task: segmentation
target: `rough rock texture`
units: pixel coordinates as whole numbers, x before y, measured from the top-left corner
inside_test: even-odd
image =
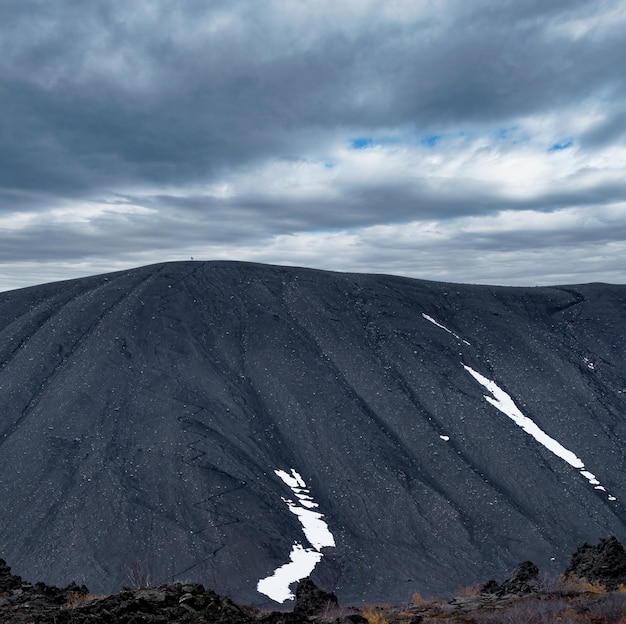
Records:
[[[495,579],[491,579],[480,586],[480,594],[497,594],[500,588],[500,586]]]
[[[539,569],[535,564],[530,561],[525,561],[520,564],[502,584],[502,589],[508,593],[529,593],[537,590],[539,583]]]
[[[0,591],[4,592],[19,588],[22,584],[22,577],[12,574],[11,569],[3,559],[0,559]]]
[[[20,576],[12,574],[10,568],[3,559],[0,559],[0,622],[6,623],[31,622],[53,623],[65,621],[60,615],[60,619],[55,620],[55,616],[62,606],[74,601],[83,601],[88,594],[88,590],[84,585],[82,586],[72,583],[64,588],[48,585],[42,582],[32,583],[23,580]]]
[[[336,595],[331,592],[327,592],[317,587],[310,578],[306,578],[298,583],[295,600],[294,613],[311,616],[320,615],[328,612],[333,609],[338,607],[338,601]]]
[[[523,594],[530,593],[537,590],[539,585],[539,569],[535,564],[530,561],[524,561],[518,565],[504,581],[499,586],[494,580],[490,581],[481,588],[481,591],[485,593],[493,593],[502,596],[510,594]]]
[[[80,587],[74,584],[62,589],[41,583],[31,584],[14,575],[4,561],[0,559],[0,621],[4,624],[128,624],[310,624],[366,624],[367,620],[358,613],[341,613],[335,596],[318,589],[309,578],[299,592],[299,610],[292,612],[272,612],[263,614],[254,609],[240,606],[225,596],[221,596],[197,583],[179,583],[135,590],[126,589],[110,596],[92,596],[84,586]]]
[[[587,579],[592,582],[599,582],[611,590],[615,589],[619,584],[626,584],[626,553],[621,543],[614,536],[608,539],[601,539],[599,543],[593,546],[586,543],[580,547],[573,555],[570,563],[566,570],[565,574]]]
[[[75,579],[97,593],[112,593],[127,585],[197,581],[248,605],[269,606],[272,601],[257,592],[257,583],[288,562],[294,544],[309,545],[298,518],[283,500],[295,497],[274,470],[298,471],[335,539],[336,548],[325,548],[311,577],[346,604],[407,600],[414,592],[432,596],[493,575],[500,576],[527,557],[547,572],[563,569],[577,545],[601,535],[625,536],[626,467],[623,454],[626,430],[626,287],[597,284],[544,288],[505,288],[437,283],[386,276],[356,275],[228,262],[185,262],[164,264],[0,294],[0,474],[11,476],[0,480],[0,553],[20,575],[62,586]],[[537,426],[581,460],[606,491],[538,442],[486,398],[490,393],[463,365],[494,381]]]

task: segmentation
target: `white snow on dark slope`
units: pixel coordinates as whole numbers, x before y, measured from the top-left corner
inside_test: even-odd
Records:
[[[596,489],[606,491],[597,479],[594,474],[585,469],[584,462],[571,451],[567,449],[556,440],[543,431],[534,421],[523,414],[516,405],[511,397],[493,381],[485,377],[467,365],[463,364],[464,369],[479,383],[490,392],[492,396],[483,395],[485,399],[499,410],[510,418],[527,433],[554,454],[578,470],[583,477]],[[616,500],[614,496],[608,495],[608,500]]]
[[[422,312],[423,319],[424,318],[440,328],[454,336],[457,340],[462,341],[465,345],[471,346],[469,342],[465,340],[460,338],[457,334],[446,327],[440,323],[430,316]]]
[[[295,542],[290,553],[290,562],[277,568],[272,575],[259,581],[257,585],[257,590],[271,599],[277,602],[282,603],[295,597],[293,593],[290,589],[291,584],[309,576],[322,557],[322,553],[310,548],[303,547],[299,542]]]
[[[485,399],[510,418],[527,433],[533,437],[546,448],[578,470],[583,477],[596,489],[606,493],[606,488],[601,485],[594,474],[585,469],[584,462],[571,451],[562,446],[558,441],[548,435],[529,418],[522,413],[515,404],[512,398],[493,381],[485,377],[470,367],[463,364],[464,368],[484,387],[493,395],[484,397]],[[458,340],[471,347],[469,342],[463,339],[429,315],[422,313],[423,318],[452,335]],[[585,356],[584,361],[590,370],[595,370],[595,365]],[[607,493],[608,500],[615,501],[615,497]],[[447,441],[447,436],[440,435],[441,439]]]
[[[272,575],[259,581],[257,585],[257,590],[277,602],[281,603],[295,597],[290,589],[290,585],[310,575],[313,570],[322,557],[321,548],[326,547],[335,547],[335,540],[323,518],[323,514],[312,510],[320,506],[313,500],[303,478],[293,468],[290,473],[280,470],[274,470],[275,474],[291,489],[296,498],[297,502],[287,498],[281,498],[298,518],[302,526],[304,534],[311,547],[306,547],[296,540],[290,554],[290,562],[277,568]]]

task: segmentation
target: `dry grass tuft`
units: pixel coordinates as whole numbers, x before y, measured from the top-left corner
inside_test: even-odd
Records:
[[[388,620],[385,617],[383,611],[378,608],[373,607],[362,610],[362,615],[368,622],[368,624],[389,624]]]
[[[607,594],[607,587],[598,581],[593,582],[581,577],[560,575],[558,581],[560,587],[563,591],[579,593]]]
[[[104,597],[90,594],[84,594],[80,592],[71,592],[67,594],[66,602],[62,607],[66,609],[71,609],[84,604],[92,602]]]
[[[424,607],[427,603],[428,601],[418,592],[416,592],[412,594],[411,600],[411,604],[417,607]]]
[[[456,589],[454,593],[457,596],[469,597],[474,596],[480,596],[480,585],[478,583]]]

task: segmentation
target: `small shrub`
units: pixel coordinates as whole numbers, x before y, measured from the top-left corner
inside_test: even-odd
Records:
[[[598,621],[611,623],[624,621],[626,612],[626,596],[620,593],[615,592],[601,596],[590,602],[587,608],[590,615]]]
[[[412,594],[411,601],[412,605],[419,607],[421,607],[425,606],[427,602],[425,598],[418,592],[416,592]]]
[[[378,609],[374,608],[367,608],[362,611],[362,615],[368,622],[368,624],[389,624],[388,620],[384,616],[383,612]]]
[[[562,590],[569,592],[582,593],[605,594],[607,591],[606,586],[598,581],[593,582],[581,577],[573,576],[567,576],[561,575],[559,578],[559,584]]]
[[[559,622],[563,624],[570,624],[572,621],[569,615],[575,615],[571,608],[564,600],[548,601],[530,599],[512,605],[494,613],[477,614],[474,621],[480,624],[551,624],[555,622]]]
[[[64,603],[63,608],[69,609],[74,608],[80,605],[95,601],[100,597],[89,594],[84,594],[80,592],[69,592],[67,595],[65,605]]]
[[[467,597],[476,596],[480,595],[480,584],[474,584],[468,586],[462,587],[455,590],[455,595],[460,596]]]
[[[148,558],[147,562],[143,562],[136,560],[127,561],[122,567],[122,569],[125,574],[131,588],[136,589],[146,588],[155,584],[155,577],[153,570],[152,560]]]

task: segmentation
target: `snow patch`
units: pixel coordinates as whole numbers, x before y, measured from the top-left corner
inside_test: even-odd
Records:
[[[293,546],[290,555],[290,563],[285,564],[276,569],[272,575],[259,581],[257,586],[257,590],[277,602],[282,603],[295,597],[289,588],[291,584],[301,579],[309,576],[323,555],[319,552],[311,548],[306,548],[297,542]]]
[[[295,541],[290,554],[290,562],[276,569],[272,575],[259,581],[257,585],[257,590],[277,602],[281,603],[295,597],[289,585],[309,576],[323,555],[320,550],[325,547],[335,547],[335,541],[321,513],[313,510],[319,506],[313,499],[301,475],[292,468],[291,473],[280,470],[274,470],[275,474],[290,488],[296,497],[297,501],[282,497],[291,512],[298,517],[307,540],[312,547],[305,547],[299,542]]]
[[[567,449],[556,440],[543,431],[536,423],[522,413],[516,405],[511,397],[494,382],[485,377],[467,365],[462,364],[466,371],[479,383],[489,391],[492,396],[483,395],[485,399],[500,411],[510,418],[527,433],[554,454],[562,459],[574,468],[578,469],[580,473],[596,490],[600,484],[594,474],[585,469],[584,462],[571,451]],[[616,500],[614,496],[608,495],[608,500]]]
[[[471,346],[469,342],[461,338],[455,333],[440,323],[430,316],[422,312],[422,317],[424,318],[443,330],[452,335],[458,340],[469,346]]]
[[[590,472],[585,470],[580,470],[580,474],[584,477],[593,485],[600,485],[600,482],[596,479],[595,475]]]

